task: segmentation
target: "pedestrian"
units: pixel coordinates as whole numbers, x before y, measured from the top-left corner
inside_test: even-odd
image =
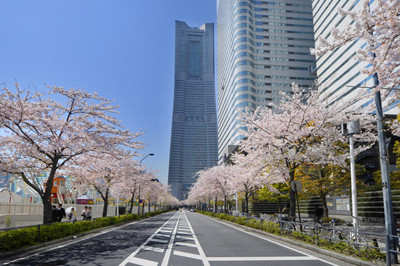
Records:
[[[52,222],[57,222],[58,214],[58,213],[57,209],[55,205],[52,205]]]
[[[66,214],[65,210],[62,206],[62,204],[58,204],[57,213],[57,221],[60,222],[62,222],[60,221],[64,218],[66,218]]]
[[[93,207],[89,206],[86,213],[86,220],[90,221],[92,218],[92,208]]]
[[[73,220],[72,221],[74,224],[77,220],[77,216],[74,206],[73,208],[72,206],[71,211],[68,216],[69,216],[69,220]]]
[[[86,220],[88,207],[86,206],[85,206],[82,211],[81,214],[81,215],[83,218],[82,219],[83,221]]]

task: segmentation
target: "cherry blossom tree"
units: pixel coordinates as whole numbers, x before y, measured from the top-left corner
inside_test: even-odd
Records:
[[[192,188],[189,194],[188,202],[195,204],[198,198],[205,197],[215,197],[215,206],[214,210],[216,211],[216,205],[218,196],[222,196],[224,199],[224,212],[228,211],[227,210],[227,198],[234,193],[231,180],[231,173],[229,168],[230,166],[223,165],[219,165],[197,172],[198,180]]]
[[[106,218],[107,214],[109,197],[113,192],[113,196],[121,195],[126,185],[124,181],[131,172],[129,171],[132,163],[132,158],[130,154],[126,153],[122,155],[99,153],[89,153],[75,160],[74,170],[70,174],[75,177],[74,184],[77,187],[83,187],[87,189],[93,188],[97,191],[103,200],[104,203],[102,216]]]
[[[241,158],[243,164],[247,160],[254,164],[259,165],[266,171],[258,171],[262,174],[268,173],[266,182],[271,183],[286,182],[289,186],[294,179],[295,170],[303,163],[324,163],[331,162],[343,164],[348,153],[346,149],[338,153],[337,149],[341,146],[334,145],[337,141],[346,142],[345,137],[341,135],[340,128],[341,123],[360,119],[364,131],[362,135],[363,141],[374,140],[373,133],[371,135],[372,115],[356,113],[351,109],[351,102],[344,105],[340,103],[333,104],[328,107],[320,99],[317,89],[309,91],[304,90],[293,84],[293,95],[282,94],[282,99],[278,105],[273,105],[272,108],[260,107],[253,112],[243,112],[241,119],[247,130],[241,133],[245,136],[239,145],[240,149],[248,155]],[[290,215],[295,216],[295,196],[294,191],[290,190]],[[369,147],[360,145],[356,150],[357,153]]]
[[[0,170],[18,176],[39,194],[43,202],[43,223],[51,223],[52,209],[50,200],[54,177],[74,159],[92,152],[112,152],[117,147],[128,147],[134,149],[139,149],[143,147],[141,143],[134,140],[143,133],[132,133],[122,127],[121,123],[113,116],[117,111],[118,106],[113,106],[110,100],[100,97],[95,93],[88,93],[82,90],[66,89],[59,87],[48,88],[46,92],[33,92],[28,89],[21,89],[17,83],[15,91],[4,87],[0,95],[0,125],[2,129],[2,135],[0,139]],[[37,180],[37,176],[42,173],[47,173],[48,178],[44,188]]]

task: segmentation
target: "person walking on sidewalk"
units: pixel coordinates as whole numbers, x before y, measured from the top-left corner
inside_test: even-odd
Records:
[[[62,204],[58,204],[57,213],[58,211],[57,220],[59,222],[61,222],[63,218],[66,218],[66,214],[65,210],[62,206]]]
[[[69,220],[73,220],[72,221],[74,224],[77,220],[77,215],[75,210],[76,209],[72,207],[71,210],[71,212],[69,214]]]
[[[86,216],[86,220],[89,221],[92,219],[92,208],[90,205],[87,209]]]

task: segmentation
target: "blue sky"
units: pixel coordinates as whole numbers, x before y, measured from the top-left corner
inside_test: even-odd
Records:
[[[1,34],[0,51],[0,82],[11,88],[16,80],[22,87],[34,86],[40,90],[44,90],[45,84],[73,88],[80,88],[92,92],[96,91],[101,96],[113,99],[120,107],[118,117],[126,128],[136,132],[141,129],[147,132],[139,139],[147,144],[143,154],[154,153],[155,157],[149,157],[142,163],[155,170],[159,170],[160,182],[167,183],[169,153],[173,101],[174,67],[175,20],[185,21],[189,26],[200,26],[207,22],[216,22],[216,0],[71,0],[67,1],[55,0],[0,0],[0,30]]]

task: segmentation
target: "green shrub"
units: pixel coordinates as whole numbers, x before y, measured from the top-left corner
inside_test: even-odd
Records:
[[[10,216],[7,216],[5,220],[5,227],[11,227],[12,223],[12,220]]]

